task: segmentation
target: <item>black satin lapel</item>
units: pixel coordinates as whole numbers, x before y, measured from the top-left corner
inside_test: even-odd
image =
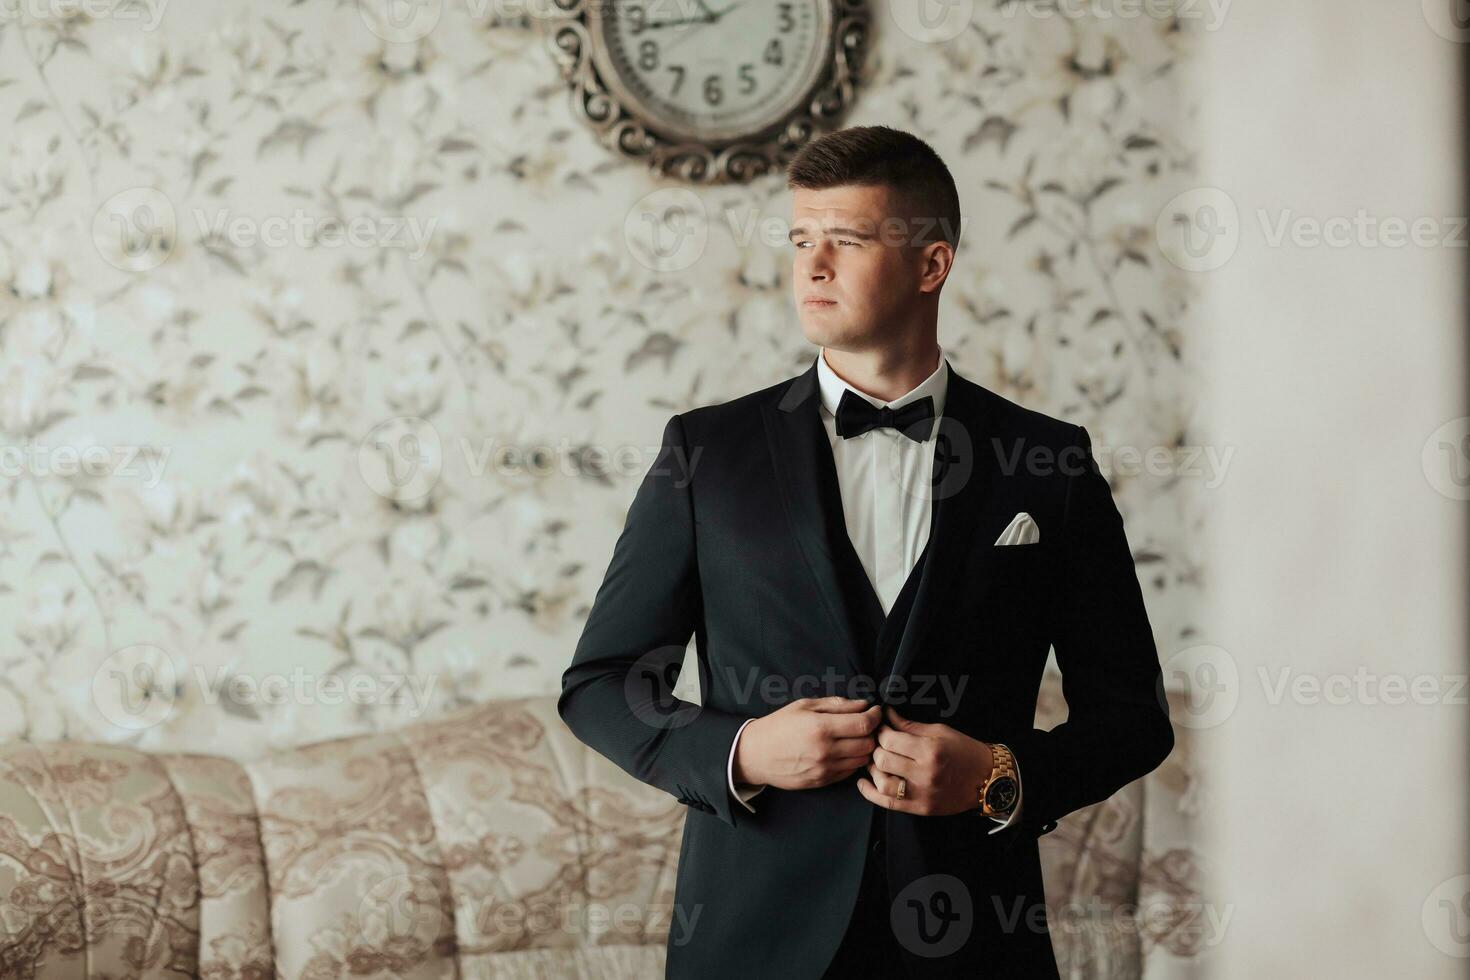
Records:
[[[996,454],[985,447],[990,446],[978,387],[951,370],[945,407],[939,422],[933,476],[930,553],[923,569],[912,609],[891,666],[890,675],[904,675],[934,620],[951,600],[968,547],[974,547],[976,522],[994,482],[998,465]]]
[[[763,403],[763,413],[777,481],[794,537],[816,582],[818,592],[837,627],[848,668],[855,674],[864,669],[856,646],[852,602],[860,600],[861,592],[850,597],[838,568],[839,545],[852,549],[846,531],[835,464],[821,416],[815,360],[811,368],[793,380],[779,401]]]

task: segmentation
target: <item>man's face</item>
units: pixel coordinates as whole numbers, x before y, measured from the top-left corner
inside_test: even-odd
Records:
[[[909,326],[912,305],[919,299],[923,249],[907,247],[915,232],[907,218],[896,217],[889,189],[881,186],[843,186],[820,190],[794,189],[791,240],[794,251],[793,285],[798,315],[806,339],[812,344],[849,352],[867,349]],[[831,300],[831,304],[812,304],[815,298]]]

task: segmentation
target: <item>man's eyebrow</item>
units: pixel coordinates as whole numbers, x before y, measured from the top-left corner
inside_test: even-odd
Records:
[[[834,227],[826,229],[827,236],[840,235],[847,238],[854,238],[859,240],[868,241],[874,240],[876,236],[870,233],[846,227]],[[793,241],[799,236],[803,236],[809,233],[805,227],[800,226],[792,228],[788,235],[788,240]]]

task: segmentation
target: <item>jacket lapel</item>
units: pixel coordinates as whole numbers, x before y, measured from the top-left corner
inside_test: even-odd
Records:
[[[869,671],[858,648],[854,614],[875,611],[881,623],[882,609],[863,572],[857,581],[843,570],[860,565],[847,534],[835,464],[821,414],[815,359],[810,368],[788,385],[778,399],[761,402],[765,426],[779,488],[798,546],[816,582],[817,590],[838,631],[838,644],[844,652],[846,669],[853,675]],[[866,601],[871,608],[857,605]]]
[[[986,564],[994,551],[976,541],[977,520],[991,495],[1000,462],[990,443],[991,432],[986,423],[982,389],[958,374],[951,366],[944,411],[939,421],[932,482],[930,552],[923,567],[914,602],[888,676],[903,676],[922,647],[933,622],[951,602],[962,601],[954,592],[963,564],[973,549],[982,548],[979,557]],[[982,584],[973,580],[965,584],[972,594]]]
[[[819,595],[836,626],[848,669],[857,674],[872,671],[859,650],[854,624],[858,615],[876,616],[881,625],[883,613],[847,535],[835,465],[821,415],[815,360],[810,369],[793,379],[778,398],[761,403],[779,489],[799,548],[817,584]],[[911,666],[934,621],[951,602],[960,600],[954,592],[962,565],[975,547],[977,519],[989,500],[1001,461],[991,445],[984,403],[985,391],[951,368],[944,411],[939,419],[931,489],[931,525],[928,555],[922,567],[913,604],[887,675],[903,675]],[[980,551],[981,570],[993,556],[993,548]],[[973,593],[983,583],[972,581],[966,584]],[[843,574],[855,566],[857,575]]]

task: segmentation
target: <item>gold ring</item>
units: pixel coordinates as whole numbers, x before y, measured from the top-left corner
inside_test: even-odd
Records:
[[[896,799],[902,800],[905,798],[906,790],[906,779],[902,777],[899,777],[899,787],[896,795]]]

